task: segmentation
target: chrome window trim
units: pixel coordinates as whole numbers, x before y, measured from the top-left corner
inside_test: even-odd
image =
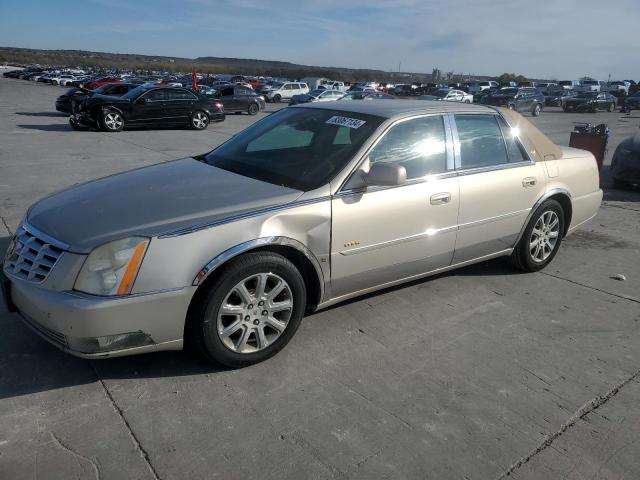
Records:
[[[498,116],[511,128],[514,128],[499,111],[495,110],[495,113],[482,112],[474,113],[461,113],[451,114],[452,132],[454,136],[454,148],[456,155],[456,169],[458,176],[462,176],[493,171],[534,165],[535,163],[528,151],[524,146],[519,136],[516,136],[519,146],[524,153],[528,160],[517,162],[510,162],[483,167],[467,168],[463,168],[461,164],[460,142],[455,117],[459,115],[471,115]],[[502,135],[507,160],[509,159],[505,136],[500,124],[496,119],[496,123]]]
[[[431,176],[437,176],[448,173],[449,165],[451,163],[449,159],[450,150],[447,146],[448,139],[445,118],[448,114],[440,113],[429,113],[427,114],[417,114],[395,119],[390,122],[364,152],[344,180],[334,195],[339,195],[344,192],[355,192],[372,191],[371,189],[343,190],[345,186],[366,160],[370,152],[392,128],[400,123],[426,117],[440,116],[443,122],[443,127],[445,135],[445,144],[446,158],[445,167],[448,171],[437,174],[429,175],[423,177],[419,177],[415,179],[408,180],[405,184],[397,186],[382,188],[395,188],[407,185],[414,181],[419,180],[415,183],[421,183],[421,179]]]

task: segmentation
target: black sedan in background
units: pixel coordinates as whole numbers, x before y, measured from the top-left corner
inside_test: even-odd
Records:
[[[622,107],[622,112],[630,112],[633,110],[640,110],[640,90],[634,94],[626,98]]]
[[[71,88],[66,91],[56,99],[55,106],[57,111],[65,113],[72,113],[72,102],[86,96],[96,94],[114,96],[121,96],[138,87],[140,84],[120,83],[118,84],[112,84],[103,86],[93,90],[75,87]]]
[[[174,87],[159,87],[151,85],[142,85],[119,97],[97,94],[83,98],[75,104],[74,113],[70,119],[71,126],[78,130],[85,130],[92,127],[102,129],[109,132],[118,132],[127,127],[181,127],[188,126],[197,130],[203,130],[212,122],[219,122],[225,119],[224,107],[219,101],[209,96],[196,94],[189,89]]]
[[[224,107],[225,112],[230,113],[230,112],[241,113],[245,112],[251,115],[256,115],[259,111],[264,109],[266,105],[264,98],[260,95],[250,88],[238,85],[224,85],[222,86],[205,87],[200,90],[201,94],[209,96],[219,101]]]
[[[621,142],[616,149],[612,158],[610,173],[615,185],[619,187],[636,184],[640,186],[640,133],[632,136],[628,137]]]
[[[571,90],[556,90],[549,92],[549,94],[545,96],[545,104],[548,106],[552,106],[563,107],[566,100],[575,97],[578,93]]]
[[[534,116],[539,116],[545,104],[545,97],[536,88],[528,87],[516,88],[518,87],[506,87],[494,91],[486,97],[482,103],[489,105],[506,107],[519,112],[529,111]]]
[[[575,97],[565,100],[563,108],[564,112],[595,112],[599,110],[605,110],[610,112],[614,112],[617,102],[617,98],[609,93],[605,92],[581,92]]]

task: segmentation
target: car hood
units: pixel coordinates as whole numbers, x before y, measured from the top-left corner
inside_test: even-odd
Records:
[[[624,139],[620,142],[620,146],[628,149],[639,154],[640,154],[640,133],[636,133],[636,134],[631,136]]]
[[[299,197],[303,192],[249,178],[214,167],[192,158],[186,158],[118,174],[78,185],[46,197],[32,206],[27,215],[27,222],[51,237],[69,245],[72,252],[85,253],[104,243],[134,235],[153,236],[183,228],[222,220],[226,218],[253,210],[288,203]]]

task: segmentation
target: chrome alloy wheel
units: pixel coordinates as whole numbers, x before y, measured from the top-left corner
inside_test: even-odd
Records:
[[[207,115],[201,112],[196,112],[193,116],[192,120],[193,124],[193,126],[197,129],[202,129],[206,127],[208,122]]]
[[[264,349],[275,342],[285,330],[293,312],[293,297],[290,287],[284,279],[274,273],[260,273],[248,277],[237,283],[225,297],[217,314],[217,331],[221,341],[229,349],[237,353],[254,353]]]
[[[122,128],[124,122],[120,114],[112,112],[113,113],[107,113],[104,118],[104,123],[109,130],[117,130]]]
[[[550,256],[556,247],[558,240],[560,223],[557,213],[547,209],[539,218],[536,222],[533,228],[529,244],[529,250],[532,260],[537,263],[544,262]]]

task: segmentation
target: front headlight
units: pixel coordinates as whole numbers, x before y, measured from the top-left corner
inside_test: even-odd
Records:
[[[91,294],[104,296],[125,295],[130,293],[150,240],[143,237],[131,237],[125,239],[114,241],[98,247],[91,252],[84,263],[74,285],[75,290]]]

